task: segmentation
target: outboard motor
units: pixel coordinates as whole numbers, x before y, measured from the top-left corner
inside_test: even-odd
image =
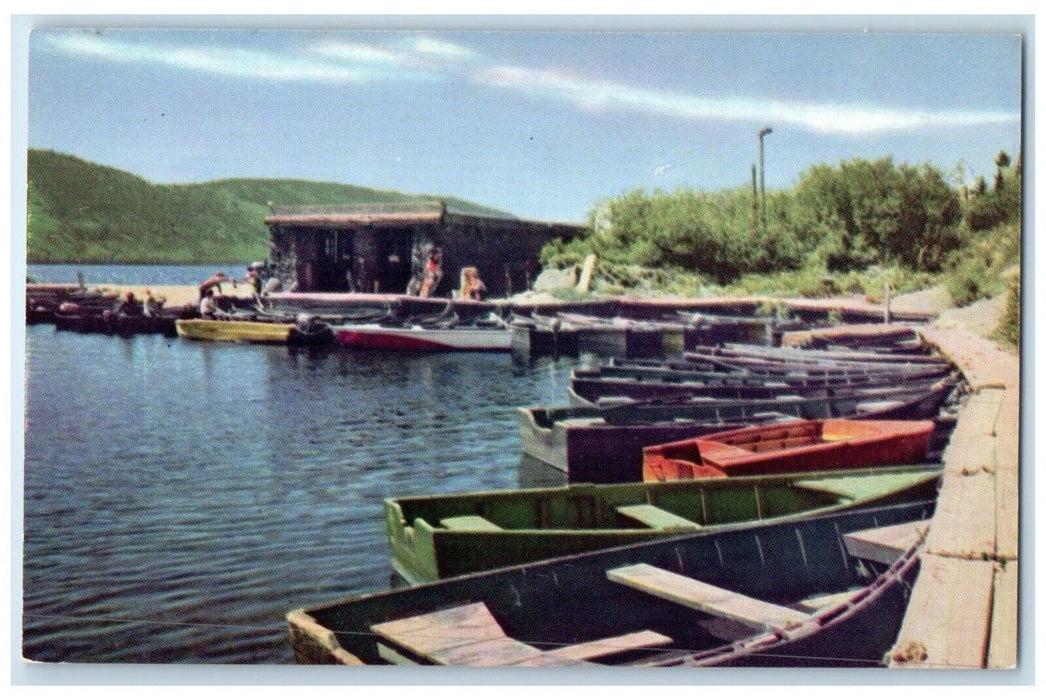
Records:
[[[302,313],[296,317],[296,323],[289,333],[288,344],[299,346],[312,346],[332,344],[334,340],[334,334],[329,325],[321,321],[313,315]]]

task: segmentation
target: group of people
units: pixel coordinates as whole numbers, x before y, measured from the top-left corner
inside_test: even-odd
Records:
[[[407,294],[430,298],[435,291],[443,277],[442,260],[442,249],[435,248],[429,253],[420,282],[416,279],[412,280]],[[483,282],[476,267],[470,266],[462,268],[458,298],[480,300],[485,297],[487,290],[486,286]]]
[[[133,291],[128,290],[120,300],[113,306],[112,313],[118,316],[140,316],[151,317],[158,314],[163,305],[164,300],[155,298],[149,289],[146,289],[142,301],[138,300]]]
[[[269,270],[266,262],[255,262],[248,266],[245,278],[240,280],[230,277],[220,270],[199,286],[200,299],[199,304],[200,317],[213,319],[222,314],[217,302],[217,296],[222,293],[221,284],[231,284],[235,290],[239,284],[250,285],[256,300],[260,303],[263,296],[278,287],[279,282],[277,278],[271,276],[267,283],[263,284],[263,275]]]
[[[261,300],[270,289],[270,284],[277,279],[271,278],[268,284],[262,285],[262,274],[268,267],[263,263],[253,263],[248,267],[246,279],[237,280],[220,271],[199,286],[199,311],[202,318],[216,318],[222,314],[218,306],[218,298],[223,284],[231,284],[234,288],[239,284],[250,284],[257,299]],[[428,297],[432,296],[443,277],[442,258],[442,250],[434,247],[429,254],[420,278],[412,279],[407,291],[409,295]],[[481,300],[487,295],[487,289],[475,266],[462,267],[460,285],[456,295],[462,299]]]

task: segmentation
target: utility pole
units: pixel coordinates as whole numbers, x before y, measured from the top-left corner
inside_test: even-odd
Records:
[[[753,209],[753,214],[752,225],[754,230],[758,224],[759,216],[759,196],[757,184],[757,168],[756,164],[752,164],[751,172],[752,172]]]
[[[760,181],[761,213],[761,220],[764,231],[766,226],[765,179],[764,156],[764,137],[768,134],[772,133],[772,128],[768,126],[759,131],[759,159]]]

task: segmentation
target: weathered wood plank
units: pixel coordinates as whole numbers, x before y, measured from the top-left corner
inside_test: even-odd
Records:
[[[995,475],[980,469],[967,475],[947,474],[943,482],[932,524],[924,551],[929,553],[982,560],[994,557],[995,549],[996,516],[995,499]]]
[[[659,633],[647,630],[563,647],[550,651],[549,655],[579,660],[593,659],[625,651],[661,646],[672,642],[671,638]]]
[[[515,664],[544,655],[541,650],[507,637],[485,640],[432,652],[429,656],[433,661],[441,665],[491,667]]]
[[[768,629],[789,627],[809,617],[802,612],[753,598],[646,564],[637,564],[607,571],[608,579],[664,599],[704,612]]]
[[[549,653],[545,653],[538,656],[521,660],[507,665],[521,667],[539,667],[550,666],[555,667],[578,666],[587,666],[592,665],[585,661],[560,657],[554,655]]]
[[[503,630],[483,603],[477,603],[436,612],[373,625],[371,630],[385,638],[421,656],[428,657],[434,652],[476,642],[506,637]]]
[[[455,530],[489,532],[500,531],[503,529],[494,523],[479,515],[467,515],[444,518],[440,520],[440,525],[449,530]]]
[[[1020,514],[1019,490],[1020,468],[1019,444],[1020,422],[1019,390],[1011,389],[1006,392],[996,431],[997,446],[996,453],[996,500],[997,518],[996,551],[997,557],[1004,562],[1018,558]]]
[[[649,504],[637,504],[616,507],[616,511],[626,517],[654,529],[680,529],[689,530],[700,529],[700,525],[675,514]]]
[[[379,657],[394,665],[409,666],[417,666],[421,664],[385,644],[379,642],[376,645]]]
[[[897,642],[888,657],[891,666],[960,669],[983,668],[987,653],[995,572],[993,562],[924,554],[921,559],[920,571]]]
[[[1018,656],[1018,600],[1019,566],[1017,561],[1012,561],[996,567],[993,596],[991,631],[987,667],[999,669],[1016,667]]]
[[[896,561],[925,535],[930,527],[930,520],[924,520],[917,522],[900,524],[848,533],[843,536],[845,547],[851,556],[890,565]]]

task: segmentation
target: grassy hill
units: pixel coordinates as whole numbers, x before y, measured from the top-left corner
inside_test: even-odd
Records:
[[[283,205],[389,203],[442,199],[456,212],[511,217],[508,213],[451,197],[432,195],[412,195],[334,183],[297,180],[233,179],[186,185],[156,185],[130,173],[52,151],[31,149],[28,153],[28,260],[32,263],[156,263],[193,264],[262,259],[268,256],[268,230],[263,221],[270,211],[267,202]]]

